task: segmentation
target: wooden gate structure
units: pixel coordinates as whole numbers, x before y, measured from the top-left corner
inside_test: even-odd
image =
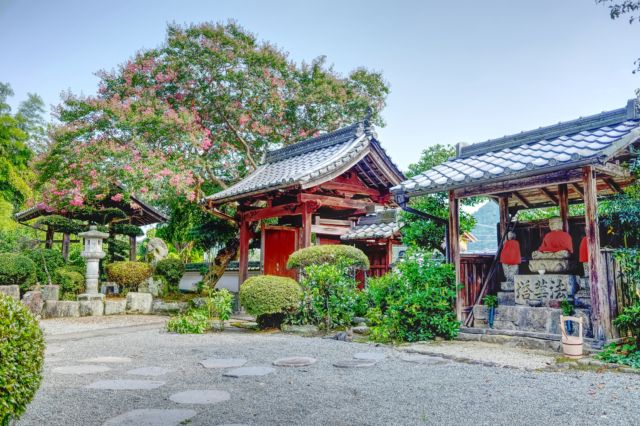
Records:
[[[585,232],[589,255],[588,269],[591,297],[591,317],[594,333],[598,339],[612,339],[619,335],[612,322],[617,310],[607,270],[604,266],[597,215],[598,197],[605,197],[621,192],[634,178],[622,164],[633,156],[629,148],[640,140],[640,104],[633,98],[623,108],[471,145],[464,143],[458,143],[455,157],[390,189],[401,206],[411,197],[446,191],[449,196],[449,224],[451,257],[455,265],[457,281],[476,287],[481,273],[475,272],[477,278],[469,280],[465,277],[469,262],[464,263],[458,246],[459,236],[459,199],[478,196],[492,197],[500,206],[499,234],[503,235],[511,219],[519,210],[558,206],[564,232],[575,233]],[[479,303],[487,288],[480,290],[468,287],[458,292],[456,308],[458,319],[463,321],[470,310],[467,306]],[[585,213],[582,226],[575,224],[572,229],[568,205],[584,203]],[[528,238],[520,238],[521,246],[538,248],[531,232]],[[478,296],[472,302],[467,298]]]
[[[213,214],[236,222],[240,228],[239,277],[240,286],[247,278],[250,240],[261,239],[261,266],[263,273],[281,276],[295,276],[293,271],[286,270],[286,260],[293,249],[310,247],[314,233],[317,244],[345,244],[356,245],[365,251],[377,271],[386,271],[389,265],[389,251],[393,243],[399,243],[398,225],[390,226],[392,220],[383,218],[383,226],[394,231],[368,236],[361,240],[357,231],[366,226],[365,222],[377,219],[380,210],[393,208],[395,204],[389,189],[403,181],[405,177],[387,155],[378,141],[374,127],[370,124],[371,110],[364,120],[344,128],[277,150],[267,152],[261,165],[241,182],[202,200]],[[216,206],[231,202],[238,203],[237,215],[231,218],[216,210]],[[251,223],[271,218],[278,218],[277,226],[261,224],[260,234],[251,232]]]

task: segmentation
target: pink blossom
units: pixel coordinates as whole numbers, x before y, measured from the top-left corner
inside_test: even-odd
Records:
[[[122,199],[123,194],[121,193],[119,193],[114,196],[111,197],[112,200],[118,202],[120,202]]]

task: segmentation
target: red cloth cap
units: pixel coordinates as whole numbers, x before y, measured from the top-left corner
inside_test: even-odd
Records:
[[[586,235],[582,240],[580,246],[579,257],[579,261],[582,262],[588,262],[588,249]]]
[[[556,252],[564,250],[569,250],[572,254],[573,250],[573,246],[571,236],[567,232],[561,231],[552,231],[545,235],[543,242],[538,251],[545,252]]]
[[[517,240],[508,240],[504,245],[501,254],[500,262],[504,264],[512,265],[516,265],[522,263],[521,257],[520,248],[519,244]]]

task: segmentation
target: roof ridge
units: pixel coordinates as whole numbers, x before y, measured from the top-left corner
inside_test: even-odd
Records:
[[[512,148],[532,142],[538,142],[542,140],[551,139],[580,132],[583,131],[618,123],[628,120],[640,118],[640,104],[637,99],[629,99],[625,107],[601,113],[551,125],[513,135],[506,135],[502,138],[490,139],[486,141],[460,147],[459,154],[456,158],[466,158],[508,148]]]

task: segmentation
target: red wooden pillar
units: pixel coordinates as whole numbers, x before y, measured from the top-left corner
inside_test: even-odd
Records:
[[[569,233],[569,228],[568,215],[569,217],[568,208],[568,184],[558,184],[559,205],[560,215],[562,222],[562,231]]]
[[[302,208],[302,221],[301,248],[306,248],[311,246],[312,210],[311,210],[308,202],[304,202]]]
[[[449,224],[450,256],[455,268],[455,282],[456,286],[461,282],[460,275],[460,261],[459,238],[459,199],[456,198],[453,190],[449,190]],[[456,290],[456,313],[458,322],[463,320],[462,315],[464,300],[463,294],[461,290]]]
[[[238,291],[239,291],[241,286],[248,278],[248,268],[249,246],[249,238],[250,240],[249,229],[250,221],[246,219],[245,220],[244,213],[241,217],[240,226],[240,247],[239,256]]]
[[[589,268],[588,275],[590,280],[591,302],[592,306],[591,311],[591,318],[594,337],[598,339],[608,339],[613,338],[613,328],[610,314],[607,284],[604,279],[602,271],[598,222],[597,219],[597,190],[595,173],[592,167],[583,167],[583,174],[586,233],[588,250]]]

